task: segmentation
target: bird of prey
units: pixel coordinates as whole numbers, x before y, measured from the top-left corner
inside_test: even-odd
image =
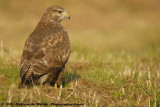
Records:
[[[25,43],[21,59],[20,68],[20,73],[21,81],[19,85],[19,87],[29,86],[31,85],[32,86],[38,84],[51,83],[49,84],[55,85],[56,88],[58,84],[59,85],[62,85],[63,70],[69,58],[71,50],[70,45],[70,43],[68,35],[66,31],[60,23],[63,19],[70,19],[70,16],[67,11],[63,8],[59,6],[52,6],[47,9],[39,22],[36,27],[34,31],[30,34]]]

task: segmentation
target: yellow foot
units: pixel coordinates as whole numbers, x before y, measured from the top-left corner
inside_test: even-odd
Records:
[[[57,84],[53,85],[55,86],[55,89],[57,89]]]

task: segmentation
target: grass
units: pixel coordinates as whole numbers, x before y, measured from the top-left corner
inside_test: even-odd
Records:
[[[30,1],[22,0],[17,0],[17,4],[12,0],[5,0],[0,5],[0,13],[2,14],[0,22],[0,32],[1,30],[0,40],[3,40],[4,48],[0,48],[0,53],[3,53],[0,58],[0,103],[42,103],[50,104],[51,103],[67,103],[71,104],[76,103],[82,103],[86,106],[106,107],[107,106],[141,106],[156,107],[160,106],[160,50],[160,39],[159,35],[160,23],[159,19],[160,17],[158,3],[146,1],[144,2],[129,1],[123,0],[123,2],[111,1],[102,0],[101,2],[94,0],[91,2],[88,0],[82,2],[80,1],[69,0],[69,2],[45,0],[47,1],[39,0]],[[71,21],[64,21],[62,23],[67,30],[70,36],[72,51],[68,62],[65,69],[65,73],[63,81],[65,87],[57,89],[48,85],[41,86],[37,86],[27,89],[19,89],[17,88],[20,81],[19,72],[19,66],[21,54],[23,49],[23,45],[28,34],[33,31],[33,30],[41,16],[44,9],[52,4],[57,4],[65,7],[71,13]],[[90,4],[86,6],[87,2]],[[35,5],[37,3],[40,5]]]
[[[64,89],[57,89],[57,90],[52,87],[48,86],[40,86],[29,89],[28,90],[24,89],[17,89],[18,84],[20,80],[19,75],[19,66],[16,64],[8,63],[8,60],[6,59],[1,60],[0,75],[0,80],[2,81],[0,86],[1,90],[0,98],[3,103],[9,101],[9,90],[12,95],[11,101],[14,103],[21,101],[30,103],[31,98],[33,102],[44,102],[48,103],[53,102],[60,103],[84,103],[87,105],[94,106],[98,103],[99,106],[105,106],[109,104],[112,106],[119,105],[119,106],[123,105],[130,106],[152,106],[159,105],[160,99],[159,95],[160,93],[159,86],[160,82],[159,75],[159,58],[160,60],[159,54],[154,52],[159,50],[150,49],[137,52],[138,51],[117,51],[119,52],[113,51],[107,51],[100,55],[96,51],[94,52],[86,51],[89,49],[81,48],[78,49],[74,47],[69,61],[65,70],[64,85]],[[62,91],[61,99],[59,102],[58,97],[60,90]],[[44,99],[44,96],[47,96],[47,98]],[[77,54],[80,52],[81,54]],[[36,93],[40,93],[39,95]],[[33,98],[30,96],[34,96]],[[96,97],[93,96],[96,95]]]

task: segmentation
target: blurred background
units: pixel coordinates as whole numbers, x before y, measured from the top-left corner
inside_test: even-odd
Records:
[[[78,93],[82,93],[81,99],[86,99],[86,95],[89,95],[88,102],[90,102],[90,96],[95,96],[96,92],[96,100],[95,105],[97,105],[97,101],[99,101],[99,106],[117,106],[132,105],[131,103],[136,104],[132,106],[143,106],[156,107],[156,104],[160,105],[160,42],[160,0],[0,0],[0,82],[0,101],[7,102],[7,98],[12,99],[12,94],[7,92],[11,90],[10,86],[13,82],[18,87],[20,79],[19,76],[19,65],[25,41],[27,37],[32,33],[43,14],[46,9],[47,8],[52,5],[59,5],[66,9],[70,14],[72,20],[63,20],[61,23],[67,31],[70,38],[72,51],[68,62],[65,69],[66,87],[70,88],[69,82],[74,83],[74,79],[81,77],[78,81],[78,89],[76,85],[77,94],[67,101],[76,102]],[[58,93],[52,94],[55,92],[52,87],[44,87],[40,90],[49,96],[34,97],[36,102],[38,98],[45,102],[47,97],[51,103],[55,95],[56,100]],[[19,102],[23,98],[22,91],[15,88],[14,90],[13,97],[15,102]],[[63,91],[64,95],[71,96],[70,91]],[[28,99],[32,94],[28,94]],[[92,89],[94,93],[90,93]],[[75,86],[72,83],[71,86]]]
[[[140,0],[142,1],[136,0],[0,0],[0,40],[3,40],[4,47],[9,48],[22,50],[25,41],[28,35],[33,31],[44,12],[46,8],[52,5],[59,5],[65,8],[70,14],[72,20],[66,20],[62,21],[62,24],[69,34],[73,50],[78,47],[92,50],[96,52],[103,52],[107,50],[144,50],[150,48],[159,48],[160,46],[160,1],[156,0]]]

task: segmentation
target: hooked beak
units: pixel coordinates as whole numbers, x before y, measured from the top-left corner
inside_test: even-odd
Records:
[[[61,21],[64,19],[69,19],[70,21],[70,16],[68,12],[66,11],[67,10],[63,11],[61,15],[60,20]]]
[[[67,17],[65,18],[70,20],[70,16],[68,12],[65,17]]]

